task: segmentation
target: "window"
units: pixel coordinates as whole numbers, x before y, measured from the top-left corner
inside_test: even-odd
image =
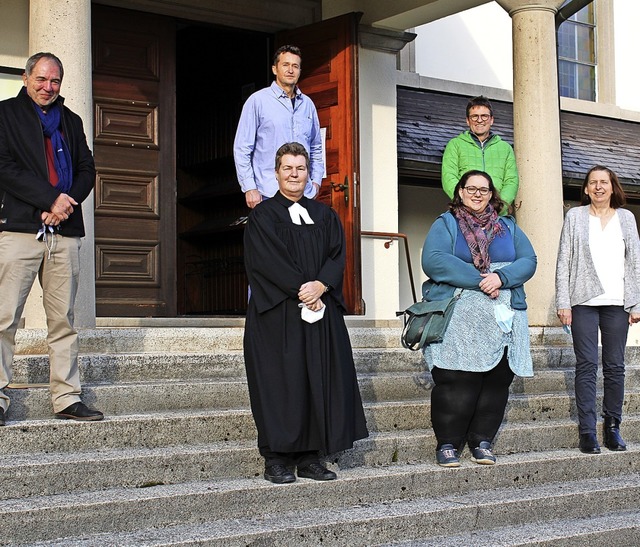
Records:
[[[561,96],[592,101],[596,101],[596,66],[597,62],[595,42],[595,13],[594,2],[583,8],[560,25],[558,32],[558,43],[559,87]]]
[[[2,100],[16,96],[23,84],[22,81],[22,74],[24,70],[10,67],[0,66],[0,100]]]

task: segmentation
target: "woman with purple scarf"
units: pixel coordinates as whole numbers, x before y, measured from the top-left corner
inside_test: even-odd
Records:
[[[512,217],[497,215],[504,205],[488,173],[475,170],[464,174],[455,188],[450,210],[438,217],[427,234],[422,253],[423,270],[429,278],[423,285],[423,299],[429,301],[441,300],[459,294],[451,320],[441,343],[433,343],[422,350],[435,384],[431,394],[431,418],[436,440],[436,462],[443,467],[459,467],[461,451],[467,443],[474,463],[491,465],[497,462],[492,450],[494,440],[503,419],[513,376],[533,377],[533,367],[529,347],[529,333],[523,284],[534,275],[537,259],[531,243]]]

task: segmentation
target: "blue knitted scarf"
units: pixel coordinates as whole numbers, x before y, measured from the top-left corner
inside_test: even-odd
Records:
[[[63,193],[68,193],[72,185],[73,180],[72,163],[70,152],[61,132],[61,105],[57,102],[49,108],[46,114],[34,103],[34,107],[40,119],[43,129],[44,135],[51,139],[53,149],[54,161],[54,166],[59,179],[56,188]]]

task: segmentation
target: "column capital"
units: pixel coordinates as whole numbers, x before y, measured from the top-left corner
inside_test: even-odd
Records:
[[[565,0],[495,0],[511,16],[518,12],[531,10],[536,11],[551,11],[555,15],[563,4]]]
[[[411,42],[416,38],[417,34],[412,32],[400,31],[360,24],[358,30],[359,39],[360,45],[364,48],[396,54],[403,49],[406,44]]]

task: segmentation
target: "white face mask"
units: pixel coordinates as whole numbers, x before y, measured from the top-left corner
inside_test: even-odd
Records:
[[[323,318],[326,307],[327,306],[323,306],[319,311],[313,311],[301,303],[298,307],[301,307],[301,316],[302,320],[308,323],[314,323],[318,321]]]
[[[511,310],[504,304],[498,304],[494,306],[494,313],[496,321],[501,330],[505,333],[511,332],[513,319],[515,312]]]

